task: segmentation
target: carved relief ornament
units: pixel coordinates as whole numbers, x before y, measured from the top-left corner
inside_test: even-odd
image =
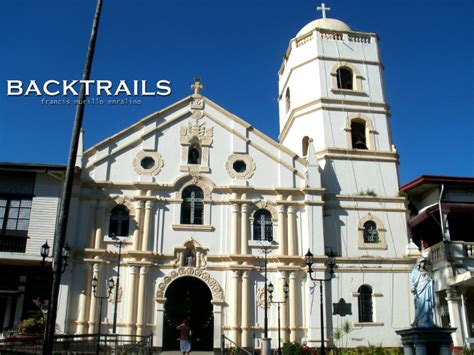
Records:
[[[163,282],[159,283],[157,289],[155,297],[156,301],[162,301],[165,297],[166,290],[171,283],[175,280],[179,278],[188,276],[195,277],[207,284],[212,294],[212,303],[223,303],[224,301],[223,291],[221,287],[217,281],[206,272],[196,268],[190,267],[182,267],[173,271],[163,278]]]

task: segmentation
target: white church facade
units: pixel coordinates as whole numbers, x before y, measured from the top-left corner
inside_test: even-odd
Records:
[[[193,94],[145,118],[79,154],[77,164],[81,169],[75,183],[67,241],[75,251],[73,263],[63,276],[57,322],[63,332],[80,334],[97,332],[99,321],[103,332],[112,332],[115,298],[113,294],[103,305],[102,319],[99,319],[99,300],[92,294],[91,279],[98,278],[98,292],[104,295],[109,278],[117,279],[118,248],[116,238],[122,240],[116,326],[119,334],[153,335],[154,346],[164,350],[178,350],[176,326],[185,318],[191,319],[194,350],[218,349],[223,335],[243,347],[258,348],[264,331],[264,246],[267,251],[267,279],[275,286],[274,299],[283,300],[283,284],[289,285],[288,301],[281,309],[281,340],[320,346],[319,288],[308,278],[304,256],[309,248],[315,257],[314,270],[322,277],[328,253],[335,253],[337,266],[334,280],[325,284],[323,296],[327,346],[334,345],[333,332],[347,319],[353,326],[347,346],[375,344],[402,346],[395,331],[409,326],[414,317],[408,277],[415,260],[406,253],[408,245],[405,198],[398,196],[398,155],[391,140],[390,115],[383,88],[383,69],[376,34],[352,31],[346,24],[334,19],[322,18],[309,23],[291,40],[279,72],[280,137],[278,143],[203,95],[200,80],[193,84]],[[268,305],[268,331],[274,349],[277,345],[277,307]]]

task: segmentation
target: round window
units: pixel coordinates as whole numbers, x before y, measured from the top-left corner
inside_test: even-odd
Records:
[[[150,169],[154,167],[155,163],[155,160],[151,157],[144,157],[141,161],[140,165],[141,163],[142,168],[146,169]]]
[[[236,172],[241,173],[245,172],[247,168],[247,167],[246,163],[242,160],[238,160],[233,163],[233,168]]]

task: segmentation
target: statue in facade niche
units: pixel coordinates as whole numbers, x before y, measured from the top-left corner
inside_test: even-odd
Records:
[[[427,260],[423,257],[419,257],[411,273],[411,291],[414,295],[415,299],[415,319],[411,326],[415,328],[426,328],[435,327],[433,319],[434,298],[433,289],[433,280],[431,271],[427,267]]]

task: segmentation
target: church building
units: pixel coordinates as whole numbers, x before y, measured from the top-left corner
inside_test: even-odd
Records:
[[[199,79],[192,85],[192,94],[120,131],[78,154],[77,165],[80,170],[75,180],[67,240],[74,252],[72,263],[63,276],[57,322],[62,332],[80,334],[97,332],[112,333],[115,322],[117,334],[153,335],[153,346],[163,350],[178,350],[176,326],[188,318],[193,332],[193,350],[209,351],[220,348],[222,336],[245,348],[259,348],[265,325],[265,304],[268,312],[268,331],[272,348],[278,348],[278,314],[276,305],[265,301],[265,277],[274,286],[273,300],[285,301],[284,285],[288,285],[288,301],[280,306],[281,342],[296,342],[319,347],[321,342],[320,286],[309,278],[304,256],[309,250],[314,254],[313,275],[322,278],[331,251],[336,256],[335,277],[323,285],[325,346],[341,345],[332,333],[348,320],[354,328],[347,337],[347,346],[378,344],[385,346],[402,346],[396,330],[408,327],[413,319],[413,304],[408,277],[414,263],[407,234],[407,211],[404,197],[399,197],[398,155],[391,137],[391,117],[385,95],[378,36],[374,33],[355,31],[339,20],[326,18],[323,5],[323,17],[306,24],[290,41],[280,66],[278,99],[280,134],[277,142],[208,98]],[[115,282],[109,298],[103,302],[93,295],[92,281],[97,282],[96,295],[106,295],[110,278]]]

